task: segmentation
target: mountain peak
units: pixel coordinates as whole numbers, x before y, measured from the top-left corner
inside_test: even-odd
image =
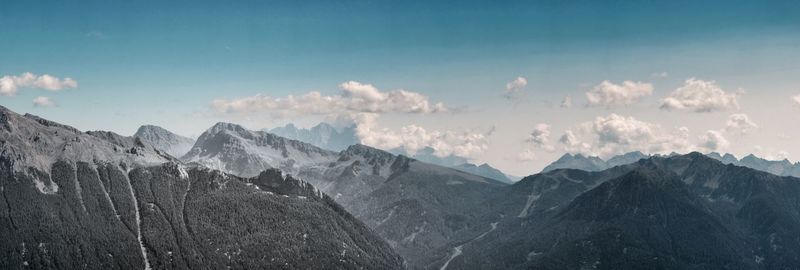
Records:
[[[193,139],[181,136],[159,126],[151,125],[142,125],[133,136],[142,139],[153,145],[154,148],[160,149],[175,157],[180,157],[187,153],[191,149],[195,142]]]
[[[225,131],[223,130],[236,131],[245,131],[246,129],[242,126],[237,124],[225,122],[217,122],[216,124],[211,127],[208,131],[216,132]]]

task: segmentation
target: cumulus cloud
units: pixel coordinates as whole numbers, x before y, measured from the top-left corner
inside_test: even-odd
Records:
[[[533,130],[530,134],[526,141],[532,144],[536,147],[548,151],[554,151],[553,146],[549,145],[549,138],[551,133],[550,129],[552,129],[550,125],[544,123],[540,123],[535,126]]]
[[[572,106],[572,97],[570,96],[565,96],[561,103],[560,107],[563,108],[571,108]]]
[[[543,145],[548,143],[549,137],[551,132],[550,131],[550,125],[543,123],[541,123],[536,125],[533,131],[532,131],[528,140],[536,145]]]
[[[522,96],[522,91],[528,83],[527,78],[520,76],[515,79],[511,81],[506,84],[506,90],[504,94],[504,97],[509,100],[516,100]]]
[[[721,111],[738,108],[738,94],[725,92],[717,85],[715,81],[706,81],[690,78],[685,81],[683,85],[671,93],[667,98],[663,99],[660,108],[666,110],[679,110],[695,112],[699,113]]]
[[[338,85],[342,92],[338,95],[325,96],[315,90],[299,96],[290,95],[286,97],[275,97],[264,95],[258,95],[234,99],[215,99],[210,106],[219,113],[230,115],[254,115],[269,114],[272,118],[300,117],[314,115],[331,115],[347,113],[416,113],[421,114],[446,112],[450,110],[441,103],[431,103],[426,95],[401,89],[388,91],[381,91],[372,85],[354,81],[350,81]]]
[[[580,141],[572,130],[567,130],[559,139],[559,143],[561,143],[565,151],[573,153],[591,153],[591,145],[587,143]]]
[[[590,91],[586,92],[587,101],[589,106],[602,106],[606,107],[630,105],[638,102],[645,97],[653,94],[653,86],[649,83],[626,81],[619,85],[606,80],[597,85]]]
[[[18,76],[12,75],[6,75],[0,78],[0,95],[9,96],[13,96],[22,88],[34,88],[52,91],[57,91],[69,88],[78,88],[78,82],[69,77],[62,79],[46,74],[42,75],[38,75],[28,72],[26,72]]]
[[[800,94],[797,95],[792,97],[792,99],[795,104],[796,105],[800,106]]]
[[[48,97],[40,96],[33,99],[33,105],[36,107],[52,107],[56,105],[56,103]]]
[[[726,124],[726,131],[731,132],[738,132],[742,134],[750,133],[749,132],[758,128],[758,125],[751,120],[749,118],[746,114],[731,114]]]
[[[488,134],[478,132],[445,130],[447,131],[429,130],[417,125],[407,125],[398,129],[378,128],[377,121],[378,115],[373,113],[361,113],[353,116],[353,121],[356,122],[356,132],[358,136],[363,144],[386,150],[397,149],[402,149],[407,152],[412,154],[426,147],[430,147],[435,150],[434,155],[441,157],[452,155],[464,157],[473,157],[478,154],[482,153],[488,149]]]
[[[641,151],[647,153],[668,153],[674,151],[681,152],[692,148],[688,140],[689,134],[688,128],[681,127],[671,130],[663,128],[659,125],[638,120],[633,117],[628,117],[615,114],[611,114],[607,116],[598,116],[594,121],[581,124],[579,128],[580,135],[576,135],[573,131],[569,130],[561,137],[559,141],[567,151],[607,157],[632,151]],[[585,140],[578,139],[581,135]]]
[[[703,149],[710,151],[723,152],[729,147],[730,143],[723,135],[720,131],[714,130],[708,130],[705,135],[700,136],[701,143],[698,146]]]

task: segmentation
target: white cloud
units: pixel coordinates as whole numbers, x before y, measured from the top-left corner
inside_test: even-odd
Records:
[[[527,142],[531,143],[536,147],[544,150],[550,152],[554,150],[553,146],[549,145],[549,137],[551,133],[550,129],[552,129],[550,125],[543,123],[535,125],[534,129],[526,140]]]
[[[258,95],[234,99],[215,99],[210,106],[219,113],[230,115],[259,115],[268,114],[273,118],[300,117],[314,115],[333,115],[351,113],[418,113],[422,114],[447,112],[448,108],[442,103],[432,104],[427,97],[419,93],[403,90],[380,91],[374,86],[353,81],[349,81],[338,85],[343,92],[339,95],[324,96],[320,92],[314,91],[298,96],[290,95],[286,97],[275,97],[263,95]]]
[[[535,126],[533,131],[532,131],[528,140],[536,145],[540,146],[548,143],[549,138],[550,134],[550,125],[544,123],[540,123]]]
[[[13,96],[22,88],[35,88],[53,91],[57,91],[69,88],[78,88],[78,82],[68,77],[63,79],[62,79],[46,74],[42,75],[38,75],[28,72],[26,72],[18,76],[12,75],[6,75],[0,78],[0,95],[9,96]]]
[[[414,125],[410,125],[404,126],[399,129],[377,128],[377,121],[378,115],[373,113],[361,113],[353,115],[353,120],[356,124],[356,132],[358,136],[363,144],[386,150],[396,149],[400,148],[411,154],[415,153],[421,149],[428,147],[435,149],[434,154],[441,157],[452,155],[464,157],[473,157],[478,154],[482,153],[488,149],[487,134],[478,132],[445,130],[447,131],[428,130],[420,126]]]
[[[566,146],[574,146],[580,143],[575,135],[571,130],[567,130],[564,135],[561,136],[559,140],[560,143]]]
[[[561,103],[560,107],[563,108],[571,108],[572,106],[572,97],[570,96],[565,96]]]
[[[688,138],[688,128],[680,127],[673,130],[664,129],[659,125],[638,120],[633,117],[627,117],[615,114],[611,114],[607,116],[599,116],[592,122],[587,122],[580,125],[578,135],[569,129],[559,140],[566,151],[607,157],[632,151],[641,151],[647,153],[655,153],[684,152],[692,148]],[[584,137],[583,141],[579,136]]]
[[[708,130],[706,134],[700,136],[701,144],[700,142],[699,147],[705,149],[709,151],[724,152],[728,148],[730,144],[720,131],[712,130]]]
[[[746,114],[731,114],[726,124],[726,131],[731,132],[738,132],[742,134],[745,134],[753,130],[758,128],[758,125],[751,120],[749,118]]]
[[[36,107],[52,107],[56,105],[56,103],[48,97],[40,96],[33,99],[33,105]]]
[[[597,85],[590,91],[586,92],[586,96],[588,101],[588,105],[593,106],[601,106],[608,107],[635,104],[645,97],[653,94],[653,86],[649,83],[625,81],[620,85],[618,85],[606,80]]]
[[[792,99],[795,104],[796,105],[800,106],[800,94],[797,95],[792,97]]]
[[[573,131],[567,130],[559,139],[559,143],[561,143],[565,151],[573,153],[590,153],[592,150],[590,144],[583,142],[579,141],[579,140]]]
[[[535,154],[533,150],[529,149],[525,149],[517,155],[517,160],[523,162],[527,162],[535,160],[536,155]]]
[[[715,81],[706,81],[690,78],[685,81],[684,85],[675,90],[666,98],[662,102],[661,109],[670,110],[679,110],[695,112],[699,113],[704,112],[708,112],[721,111],[738,108],[738,94],[725,92],[717,85]]]
[[[522,91],[528,83],[527,78],[520,76],[514,80],[506,84],[506,89],[504,97],[509,100],[516,100],[522,96]]]

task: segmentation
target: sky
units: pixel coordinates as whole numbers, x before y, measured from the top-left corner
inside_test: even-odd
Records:
[[[462,155],[477,163],[488,163],[510,174],[522,176],[534,173],[567,152],[605,157],[630,151],[657,153],[700,151],[730,152],[740,157],[750,153],[773,159],[800,160],[800,45],[800,1],[428,1],[154,1],[2,1],[0,15],[0,104],[21,113],[31,113],[84,130],[108,130],[131,136],[141,124],[155,124],[182,135],[196,137],[216,122],[234,122],[255,130],[292,123],[307,128],[321,121],[356,126],[362,143],[385,149],[434,147],[439,155]]]

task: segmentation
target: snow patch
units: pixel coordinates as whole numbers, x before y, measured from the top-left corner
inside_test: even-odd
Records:
[[[458,185],[465,184],[462,181],[452,180],[448,180],[446,184],[449,185]]]
[[[403,243],[410,243],[414,242],[415,238],[421,233],[424,232],[427,222],[424,222],[422,226],[416,227],[416,230],[402,240]]]
[[[57,193],[59,189],[59,186],[49,178],[48,183],[46,183],[42,180],[36,175],[34,174],[35,175],[31,175],[34,181],[35,186],[40,193],[48,195],[52,195]]]
[[[456,247],[455,246],[453,254],[450,257],[440,269],[440,270],[444,270],[448,267],[450,262],[455,258],[461,255],[462,253],[462,249],[463,245],[461,245]]]
[[[526,205],[517,217],[520,218],[524,218],[528,216],[529,214],[528,212],[529,210],[541,196],[542,195],[536,195],[532,194],[528,196],[528,199]]]
[[[188,179],[189,177],[188,173],[184,167],[184,166],[181,165],[179,163],[177,166],[179,173],[180,178],[183,179]]]
[[[491,232],[495,230],[496,230],[497,226],[498,226],[499,222],[494,222],[489,225],[491,226],[490,230],[487,231],[483,233],[474,239],[475,240],[481,239],[482,238]]]

